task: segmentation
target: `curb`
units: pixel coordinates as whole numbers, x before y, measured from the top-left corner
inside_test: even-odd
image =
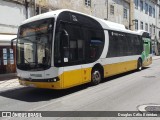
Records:
[[[153,60],[156,60],[160,59],[160,57],[156,58],[153,57]]]
[[[11,73],[7,74],[0,74],[0,81],[8,80],[13,79],[15,79],[17,77],[17,73]]]

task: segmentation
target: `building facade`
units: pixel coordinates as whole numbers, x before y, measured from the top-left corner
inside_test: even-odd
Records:
[[[21,22],[30,17],[34,16],[34,12],[33,14],[34,9],[31,4],[32,3],[31,1],[33,0],[1,0],[0,3],[0,14],[1,12],[0,16],[1,14],[0,25],[0,34],[17,34],[18,26],[19,26]],[[28,2],[29,1],[31,2]]]
[[[124,24],[128,30],[130,27],[130,2],[127,0],[92,0],[92,15],[96,17],[114,22],[122,24]]]
[[[134,20],[133,18],[134,24],[134,29],[132,30],[144,30],[149,32],[151,36],[152,41],[152,45],[153,51],[152,49],[153,54],[159,55],[160,53],[159,45],[160,41],[159,38],[160,40],[159,32],[160,34],[160,13],[159,4],[159,0],[134,0],[134,7],[135,5],[134,12],[135,10],[134,15]]]
[[[11,39],[16,38],[16,35],[18,31],[18,28],[21,23],[21,22],[30,17],[34,15],[32,11],[34,10],[30,3],[26,0],[0,0],[0,16],[1,14],[0,21],[0,74],[8,73],[12,73],[16,72],[16,61],[15,57],[16,53],[16,50],[15,45],[12,49],[11,46]]]
[[[125,25],[127,29],[134,30],[145,30],[149,32],[151,36],[152,42],[152,48],[153,48],[152,52],[157,55],[160,55],[160,1],[158,0],[97,0],[92,0],[92,15],[99,18],[104,19],[118,23]]]
[[[85,13],[86,14],[87,14],[91,15],[92,13],[91,8],[91,4],[92,6],[91,0],[48,0],[48,7],[50,10],[63,9],[70,9]]]

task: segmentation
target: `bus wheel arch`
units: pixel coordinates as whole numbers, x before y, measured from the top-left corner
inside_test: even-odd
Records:
[[[93,66],[95,67],[92,68],[91,75],[91,83],[92,85],[96,85],[100,83],[104,77],[104,69],[102,65],[101,64],[97,64]]]
[[[137,61],[137,70],[140,71],[141,71],[143,67],[142,62],[142,58],[140,57]]]

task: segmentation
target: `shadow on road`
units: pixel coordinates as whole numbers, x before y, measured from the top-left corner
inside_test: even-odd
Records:
[[[12,99],[28,102],[33,102],[46,101],[59,98],[65,96],[66,96],[73,93],[86,89],[91,86],[89,85],[91,84],[86,84],[82,85],[68,89],[64,90],[55,90],[45,89],[41,89],[35,88],[25,87],[14,89],[12,89],[5,91],[0,92],[0,96]],[[103,84],[104,82],[111,81],[117,78],[124,77],[124,75],[128,75],[131,74],[136,73],[136,71],[132,71],[130,72],[129,72],[118,75],[111,77],[109,77],[103,80],[102,83]],[[148,68],[143,68],[145,69],[149,68],[147,67]]]
[[[32,102],[47,101],[53,99],[59,98],[78,91],[85,89],[91,85],[88,84],[84,84],[86,85],[81,85],[77,87],[70,88],[70,89],[63,90],[59,90],[43,89],[36,88],[24,87],[16,89],[14,89],[6,91],[0,93],[0,96],[6,97],[12,99],[14,99],[27,102]]]
[[[108,82],[106,81],[111,81],[118,78],[123,77],[127,75],[132,74],[140,71],[134,70],[130,71],[125,73],[123,73],[109,77],[105,78],[101,83]],[[142,71],[145,70],[146,70],[151,67],[144,67]]]

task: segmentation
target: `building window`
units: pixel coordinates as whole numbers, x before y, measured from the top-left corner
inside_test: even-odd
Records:
[[[36,15],[48,12],[49,10],[49,9],[38,6],[36,8]]]
[[[145,13],[148,14],[148,5],[149,4],[145,3]]]
[[[127,19],[127,10],[128,9],[124,8],[124,18]]]
[[[148,31],[148,24],[146,22],[145,26],[145,30]]]
[[[150,25],[150,31],[149,31],[151,35],[152,33],[152,25]]]
[[[143,1],[141,0],[140,3],[140,10],[143,11]]]
[[[90,6],[91,8],[91,0],[85,0],[85,4],[86,6]]]
[[[49,9],[45,8],[41,8],[41,13],[45,13],[49,11]]]
[[[152,8],[153,7],[149,6],[149,16],[152,16]]]
[[[110,14],[113,15],[114,15],[114,6],[112,5],[110,5]]]
[[[138,30],[138,20],[135,20],[135,30]]]
[[[141,21],[140,25],[140,29],[143,30],[143,22]]]
[[[153,8],[153,16],[155,19],[155,8]]]
[[[134,0],[135,4],[135,8],[138,9],[138,0]]]

